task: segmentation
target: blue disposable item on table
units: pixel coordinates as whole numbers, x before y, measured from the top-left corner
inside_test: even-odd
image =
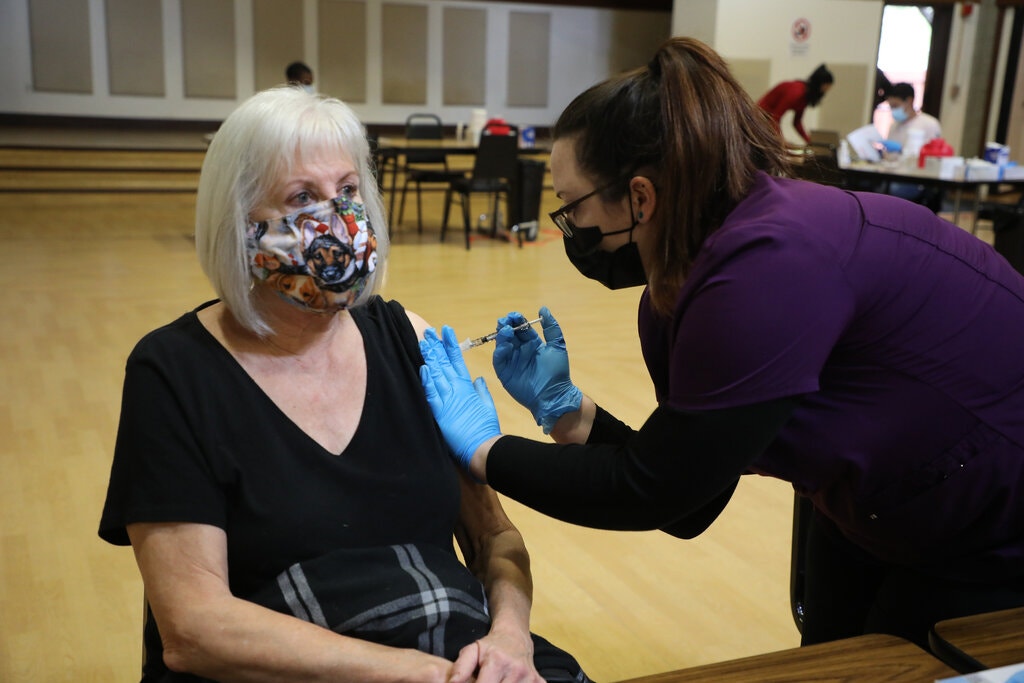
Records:
[[[902,149],[902,145],[898,141],[892,140],[882,140],[881,143],[885,151],[891,153],[900,152]]]
[[[520,131],[521,141],[521,146],[524,148],[534,148],[536,141],[536,132],[534,127],[530,126],[523,126]]]

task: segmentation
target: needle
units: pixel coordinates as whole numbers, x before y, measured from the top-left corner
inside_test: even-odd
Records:
[[[460,349],[464,351],[494,340],[497,336],[498,332],[497,331],[472,339],[467,339],[460,343]],[[534,324],[541,322],[541,317],[513,327],[514,331],[524,330]]]

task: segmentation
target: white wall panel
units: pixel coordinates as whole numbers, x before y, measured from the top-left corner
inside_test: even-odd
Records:
[[[89,93],[93,91],[89,5],[87,0],[32,0],[28,4],[26,35],[30,36],[31,83],[35,91],[78,93]]]
[[[184,93],[186,97],[235,99],[236,91],[236,52],[234,4],[232,0],[181,0],[182,51],[184,80]]]
[[[105,0],[105,33],[108,60],[109,90],[111,95],[131,95],[163,97],[165,93],[165,79],[162,5],[161,0]]]

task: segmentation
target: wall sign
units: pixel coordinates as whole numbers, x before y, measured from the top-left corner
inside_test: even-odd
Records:
[[[806,42],[810,35],[811,29],[810,22],[804,18],[799,18],[794,21],[791,29],[793,40],[797,42]]]
[[[805,18],[798,18],[793,23],[791,27],[791,37],[790,50],[792,55],[801,55],[806,54],[808,45],[808,40],[811,33],[811,26],[810,21]]]

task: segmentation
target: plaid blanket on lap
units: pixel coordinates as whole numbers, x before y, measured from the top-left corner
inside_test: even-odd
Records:
[[[292,565],[277,577],[276,584],[249,598],[254,602],[346,635],[394,647],[412,648],[454,660],[461,648],[487,634],[490,623],[483,586],[453,554],[431,546],[405,544],[367,548],[338,550],[322,557]]]
[[[247,598],[253,602],[345,635],[393,647],[412,648],[454,661],[462,647],[486,636],[491,622],[483,586],[453,553],[428,545],[404,544],[399,545],[337,550],[322,557],[294,564],[278,575],[275,582]],[[534,645],[534,662],[539,674],[548,682],[589,683],[589,679],[572,656],[532,633]]]

